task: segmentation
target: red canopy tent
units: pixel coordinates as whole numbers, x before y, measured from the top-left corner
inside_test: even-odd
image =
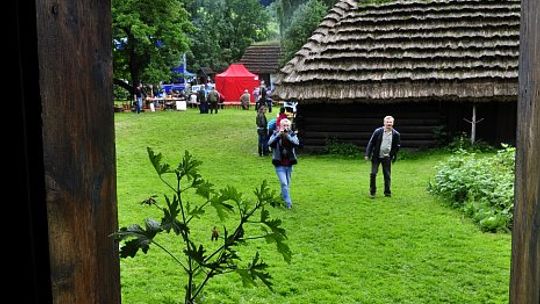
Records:
[[[226,101],[239,101],[241,96],[247,88],[250,95],[254,89],[260,85],[260,82],[257,75],[250,72],[241,64],[231,64],[226,71],[215,76],[216,89],[223,95]],[[251,101],[254,102],[254,96],[251,95]]]

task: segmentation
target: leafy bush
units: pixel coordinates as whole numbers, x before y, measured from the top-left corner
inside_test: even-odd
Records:
[[[214,189],[213,185],[201,177],[198,167],[202,164],[196,160],[186,151],[182,160],[175,169],[168,164],[161,162],[162,154],[156,154],[148,147],[148,154],[151,162],[160,179],[172,192],[172,196],[164,195],[164,206],[159,204],[155,195],[143,201],[143,205],[157,208],[164,214],[160,221],[149,218],[145,219],[144,228],[137,224],[120,228],[113,236],[124,244],[119,251],[122,258],[133,257],[140,251],[146,254],[152,245],[165,251],[180,267],[187,276],[184,304],[192,304],[199,297],[208,280],[216,276],[233,272],[240,276],[244,285],[255,284],[257,279],[263,282],[268,288],[272,288],[271,276],[267,271],[268,265],[260,258],[258,250],[248,265],[240,265],[240,256],[236,250],[238,246],[257,239],[264,240],[268,243],[275,243],[277,250],[288,263],[291,259],[291,252],[286,242],[286,231],[281,226],[281,220],[270,218],[269,206],[277,208],[280,204],[274,192],[270,191],[265,180],[255,192],[255,201],[246,200],[235,188],[229,186],[218,191]],[[195,240],[191,233],[192,221],[199,219],[206,213],[207,207],[213,207],[222,223],[229,214],[236,214],[239,221],[233,229],[228,229],[224,223],[221,233],[217,225],[212,229],[211,240],[219,243],[211,245]],[[171,250],[157,241],[159,234],[172,232],[183,240],[174,244],[181,244],[183,250]],[[185,199],[185,195],[188,189],[203,201],[199,203]],[[247,237],[247,226],[256,226],[260,229],[249,229],[249,231],[262,231],[259,235]],[[178,256],[173,253],[182,251],[184,256]],[[175,180],[167,177],[171,175],[175,176]]]
[[[337,138],[332,137],[327,140],[326,145],[326,153],[328,154],[347,157],[353,158],[357,158],[361,156],[361,152],[359,148],[355,145],[351,143],[340,142]]]
[[[504,145],[504,149],[500,150],[495,156],[479,158],[476,154],[461,150],[456,151],[454,156],[439,166],[434,182],[428,184],[428,190],[432,193],[442,196],[454,207],[461,209],[477,223],[483,231],[507,231],[512,229],[514,202],[514,180],[515,148]]]
[[[459,150],[463,150],[471,152],[495,152],[496,150],[494,147],[485,142],[481,140],[477,140],[473,145],[470,140],[470,139],[465,132],[460,135],[453,138],[451,142],[447,145],[447,149],[454,152]]]

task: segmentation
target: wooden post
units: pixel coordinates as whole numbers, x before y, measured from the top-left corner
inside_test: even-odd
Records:
[[[36,36],[24,39],[36,39],[37,44],[33,51],[39,64],[37,89],[40,98],[26,102],[34,104],[34,111],[41,111],[40,119],[43,174],[47,215],[51,289],[53,303],[120,303],[118,244],[108,236],[117,229],[116,185],[113,106],[112,95],[112,67],[111,0],[90,1],[82,0],[64,1],[44,0],[35,2]]]
[[[472,107],[472,120],[464,119],[463,120],[471,124],[471,130],[470,139],[471,145],[475,145],[474,144],[476,140],[476,125],[485,119],[483,118],[482,118],[478,120],[476,118],[476,104],[473,104]]]
[[[512,246],[512,261],[510,291],[510,304],[540,304],[540,298],[540,46],[540,5],[538,0],[522,0],[520,40],[519,81],[519,89],[518,114],[515,193],[515,207]]]

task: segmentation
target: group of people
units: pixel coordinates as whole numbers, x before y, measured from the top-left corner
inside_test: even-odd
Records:
[[[200,89],[196,94],[196,101],[199,106],[200,114],[206,114],[208,113],[213,114],[214,110],[216,115],[218,113],[219,103],[221,98],[220,95],[213,85],[208,88],[208,90]]]
[[[150,84],[144,87],[142,83],[140,83],[134,88],[133,110],[137,113],[141,113],[145,107],[150,109],[152,112],[157,107],[161,106],[165,109],[173,109],[175,105],[173,101],[178,101],[187,100],[183,90],[177,90],[173,88],[166,90],[162,89],[162,84],[156,85]]]
[[[292,208],[292,201],[290,193],[290,189],[293,165],[298,164],[296,150],[300,143],[297,135],[295,131],[291,129],[291,121],[285,117],[281,118],[277,124],[277,128],[271,132],[268,139],[264,134],[263,122],[267,121],[264,115],[265,107],[260,107],[257,117],[257,130],[259,137],[259,155],[265,155],[260,153],[266,143],[272,150],[272,163],[275,168],[276,174],[279,180],[281,189],[281,196],[287,208]],[[400,133],[393,128],[394,120],[393,116],[385,116],[383,122],[383,126],[374,130],[367,145],[364,157],[366,161],[371,161],[370,180],[369,190],[371,199],[374,199],[377,191],[376,178],[380,166],[382,166],[384,179],[384,195],[391,198],[391,169],[392,163],[396,161],[398,152],[400,148]]]
[[[255,110],[258,111],[261,106],[265,106],[270,114],[272,112],[272,108],[273,102],[271,96],[271,88],[267,88],[262,80],[260,86],[255,88],[252,93],[255,101]],[[246,89],[240,97],[240,103],[243,110],[249,110],[251,97],[249,90]]]

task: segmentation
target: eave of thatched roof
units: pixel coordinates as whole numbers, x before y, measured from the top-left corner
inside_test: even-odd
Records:
[[[402,101],[427,100],[459,101],[464,100],[485,101],[489,100],[508,101],[516,100],[517,89],[520,13],[520,2],[516,0],[467,0],[401,1],[380,5],[362,5],[352,0],[341,0],[327,15],[305,45],[281,71],[273,97],[279,100],[295,98],[304,103],[327,102],[341,103],[352,102],[375,102],[382,103]]]
[[[240,61],[248,70],[254,73],[259,74],[270,74],[277,73],[279,69],[279,62],[281,54],[281,47],[279,42],[269,42],[265,43],[260,43],[254,44],[248,47],[244,53]]]

